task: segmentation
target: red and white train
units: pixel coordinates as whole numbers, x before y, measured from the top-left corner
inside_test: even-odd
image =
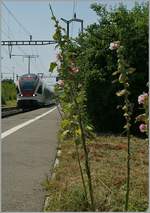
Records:
[[[17,82],[16,88],[17,90],[17,107],[20,108],[24,109],[27,108],[40,107],[52,104],[55,104],[54,93],[50,88],[48,88],[46,83],[39,75],[33,74],[24,74],[26,75],[22,75]]]

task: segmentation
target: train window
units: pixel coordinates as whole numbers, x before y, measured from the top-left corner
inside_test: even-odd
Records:
[[[29,81],[22,81],[20,82],[20,86],[21,90],[34,90],[36,86],[36,81],[31,81],[33,80]]]
[[[40,85],[37,91],[37,93],[42,94],[42,85]]]

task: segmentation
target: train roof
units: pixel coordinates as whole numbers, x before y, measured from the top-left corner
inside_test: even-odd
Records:
[[[21,76],[20,75],[20,79],[29,78],[35,79],[39,78],[39,76],[35,74],[25,74]]]

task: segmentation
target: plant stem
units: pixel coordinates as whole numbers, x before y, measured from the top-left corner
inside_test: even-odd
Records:
[[[94,199],[93,194],[93,190],[91,176],[90,168],[89,164],[89,160],[88,153],[86,145],[86,140],[85,136],[84,129],[82,121],[81,112],[79,106],[77,102],[75,93],[72,86],[70,87],[71,89],[71,94],[73,98],[74,96],[74,101],[78,111],[79,119],[79,125],[81,132],[81,139],[84,151],[85,161],[85,168],[88,180],[88,184],[90,197],[91,203],[91,210],[94,211],[95,211]]]
[[[80,171],[82,181],[85,194],[85,197],[88,205],[88,199],[86,187],[84,178],[82,169],[80,159],[78,147],[78,144],[75,142],[76,149],[77,157],[78,162]]]
[[[61,111],[59,107],[59,104],[61,108],[61,104],[58,98],[55,98],[56,102],[56,106],[59,113],[61,117],[62,120],[63,118],[63,116]]]
[[[125,211],[128,211],[129,195],[130,187],[130,117],[129,114],[126,118],[127,128],[127,142],[128,140],[127,144],[128,146],[127,150],[128,148],[127,153],[127,179],[126,192],[126,196],[125,207]],[[125,97],[125,103],[128,109],[128,114],[130,111],[130,107],[129,103],[128,96],[127,94]]]
[[[127,183],[126,198],[125,207],[125,211],[128,211],[128,206],[129,198],[130,184],[130,130],[127,131],[128,145],[128,149],[127,164]]]
[[[83,127],[81,116],[81,114],[79,114],[79,122],[81,133],[81,135],[82,143],[85,155],[85,166],[88,179],[88,183],[90,196],[91,202],[91,210],[95,211],[95,207],[94,203],[93,192],[92,184],[91,175],[89,164],[88,152],[87,150],[85,136],[84,132]]]

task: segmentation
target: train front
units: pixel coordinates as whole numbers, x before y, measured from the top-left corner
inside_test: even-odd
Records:
[[[39,83],[39,77],[37,75],[33,74],[26,74],[22,76],[19,79],[17,87],[17,104],[18,108],[24,108],[22,109],[29,108],[38,107],[38,103],[37,96],[35,92],[37,87]]]

